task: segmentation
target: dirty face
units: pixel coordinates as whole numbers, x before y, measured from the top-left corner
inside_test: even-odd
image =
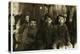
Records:
[[[72,22],[74,20],[71,18],[70,17],[69,22]]]
[[[52,21],[52,20],[49,16],[46,20],[46,22],[51,23]]]
[[[26,16],[26,21],[29,22],[29,16]]]
[[[65,23],[65,19],[61,16],[59,16],[59,23],[61,24]]]
[[[31,20],[30,25],[32,28],[36,27],[36,21],[32,21]]]

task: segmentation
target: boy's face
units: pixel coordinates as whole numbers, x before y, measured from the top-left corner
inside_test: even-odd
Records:
[[[52,19],[51,18],[47,18],[47,22],[50,23],[52,22]]]
[[[26,21],[29,22],[29,16],[26,16]]]
[[[59,23],[63,24],[64,22],[65,24],[65,19],[61,16],[59,16]]]
[[[74,20],[71,18],[68,20],[71,22]]]
[[[31,27],[35,27],[36,25],[36,21],[31,21],[30,24]]]

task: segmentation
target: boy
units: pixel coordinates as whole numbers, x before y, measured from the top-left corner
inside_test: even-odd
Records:
[[[22,40],[24,44],[24,46],[23,44],[24,50],[35,50],[36,48],[36,42],[35,44],[36,40],[37,28],[37,23],[35,19],[32,19],[30,22],[28,29],[26,28],[23,33],[23,37]]]
[[[66,18],[64,16],[60,15],[59,15],[57,19],[58,20],[57,23],[58,21],[57,30],[57,36],[55,38],[55,42],[53,46],[53,48],[56,48],[57,46],[57,49],[62,48],[67,48],[64,46],[68,46],[70,43],[70,38],[67,27],[65,23],[66,22]]]

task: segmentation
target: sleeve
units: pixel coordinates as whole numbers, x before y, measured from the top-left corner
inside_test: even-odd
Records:
[[[70,36],[69,31],[66,25],[65,24],[66,32],[66,37],[64,37],[68,39],[67,40],[65,40],[69,42],[70,40]]]
[[[24,29],[22,37],[22,42],[25,43],[26,43],[27,33],[28,35],[28,29],[26,29],[28,28]]]

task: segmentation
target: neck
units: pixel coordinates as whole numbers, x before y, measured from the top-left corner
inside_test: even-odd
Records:
[[[64,24],[62,23],[59,25],[62,26]]]

